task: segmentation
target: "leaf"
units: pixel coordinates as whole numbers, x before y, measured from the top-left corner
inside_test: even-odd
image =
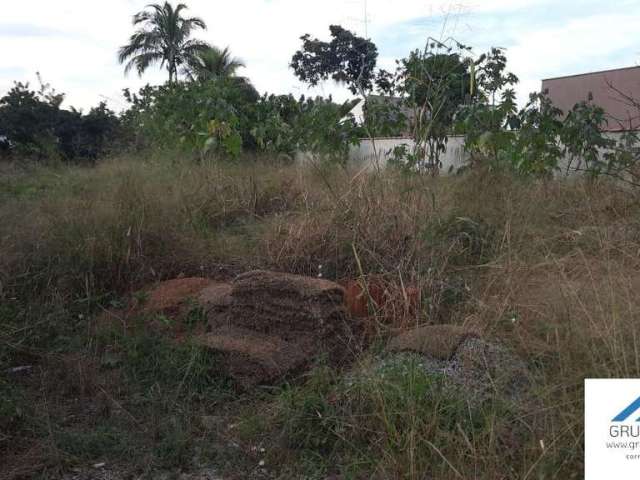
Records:
[[[217,144],[217,140],[216,137],[211,136],[205,140],[202,151],[204,152],[202,153],[207,153]]]
[[[223,139],[223,144],[227,153],[234,158],[239,156],[242,150],[242,139],[239,133],[235,132]]]

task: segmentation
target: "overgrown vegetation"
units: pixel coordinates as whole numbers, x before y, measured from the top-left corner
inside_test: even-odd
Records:
[[[432,179],[419,175],[384,174],[354,178],[345,171],[244,162],[242,167],[154,157],[113,160],[94,167],[42,167],[33,171],[9,170],[3,175],[0,220],[8,229],[1,239],[2,325],[2,453],[6,475],[53,477],[67,466],[107,462],[110,468],[142,473],[177,468],[188,470],[207,464],[247,477],[258,476],[263,468],[279,478],[306,476],[322,478],[332,473],[420,479],[426,472],[437,478],[580,477],[582,469],[582,379],[589,376],[622,377],[639,375],[633,330],[638,243],[636,196],[604,181],[539,181],[479,170],[460,177]],[[124,304],[127,293],[159,279],[185,274],[229,277],[255,266],[307,274],[337,279],[359,275],[354,249],[365,274],[383,274],[390,284],[418,285],[426,301],[416,321],[472,325],[518,352],[532,372],[536,403],[522,417],[501,397],[473,407],[410,358],[378,368],[379,348],[361,355],[355,368],[343,371],[321,366],[293,384],[237,396],[216,372],[215,360],[197,347],[172,345],[143,327],[149,321],[140,317],[137,328],[124,330],[116,317],[105,323],[103,309]],[[380,314],[376,335],[382,340],[390,329],[408,325]],[[18,365],[28,369],[10,373]]]
[[[609,120],[602,108],[596,105],[588,98],[574,106],[570,112],[564,112],[552,104],[546,92],[531,93],[528,103],[518,111],[514,88],[519,79],[512,73],[507,71],[507,59],[503,49],[493,48],[473,63],[476,74],[477,92],[472,101],[462,106],[456,114],[455,131],[464,135],[464,145],[470,156],[470,167],[482,164],[501,169],[507,168],[523,176],[546,176],[578,170],[587,172],[593,176],[604,174],[613,176],[624,181],[635,183],[634,168],[630,165],[638,159],[637,143],[639,139],[636,131],[627,131],[618,139],[612,138],[605,133]]]
[[[178,152],[198,160],[207,158],[240,159],[243,153],[264,154],[290,160],[298,156],[346,164],[350,147],[363,137],[370,139],[378,169],[382,153],[376,145],[376,137],[408,133],[414,143],[395,148],[390,163],[403,169],[438,174],[442,167],[441,158],[451,133],[462,133],[470,167],[485,166],[511,170],[525,176],[549,176],[562,170],[582,169],[594,176],[609,175],[637,185],[638,133],[628,131],[616,141],[602,132],[608,121],[606,113],[587,98],[566,113],[553,106],[544,92],[531,94],[529,102],[518,111],[514,88],[519,79],[508,71],[506,52],[497,47],[475,58],[472,49],[451,38],[443,41],[428,37],[423,49],[416,49],[398,62],[394,73],[376,67],[378,53],[376,44],[337,25],[330,26],[331,40],[327,42],[303,34],[301,49],[293,54],[290,66],[298,79],[313,86],[330,79],[345,86],[358,98],[338,104],[329,98],[265,94],[260,96],[247,77],[237,75],[244,62],[232,56],[229,48],[220,49],[191,37],[195,30],[207,28],[202,18],[185,17],[186,5],[152,4],[134,16],[133,23],[137,30],[119,51],[119,61],[126,64],[125,71],[135,68],[141,76],[154,63],[167,68],[170,80],[164,85],[143,87],[139,92],[123,91],[129,106],[117,116],[103,102],[85,114],[74,109],[62,109],[64,97],[42,81],[38,92],[19,82],[0,100],[0,153],[4,158],[93,162],[110,154],[134,151]],[[352,111],[362,101],[363,121],[358,125]]]

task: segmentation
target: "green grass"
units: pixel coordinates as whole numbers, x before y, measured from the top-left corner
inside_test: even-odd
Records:
[[[497,398],[480,404],[468,398],[468,392],[450,387],[441,374],[429,372],[416,354],[397,357],[367,359],[367,364],[344,376],[325,367],[313,370],[303,385],[284,388],[274,401],[271,421],[268,425],[279,438],[283,449],[290,450],[296,459],[291,465],[300,465],[302,470],[293,469],[288,473],[294,477],[314,471],[320,476],[334,473],[338,464],[347,478],[380,475],[384,478],[418,478],[426,474],[440,479],[461,474],[455,466],[474,455],[479,462],[484,454],[498,455],[500,448],[500,430],[514,422],[515,410]]]

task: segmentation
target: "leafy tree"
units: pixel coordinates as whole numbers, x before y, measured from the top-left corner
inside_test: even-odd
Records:
[[[87,114],[82,117],[82,127],[76,137],[74,146],[76,151],[74,154],[82,158],[96,159],[108,153],[126,146],[126,140],[120,127],[120,120],[112,110],[108,108],[106,102],[100,102],[97,107],[91,108]]]
[[[505,89],[517,84],[519,81],[518,77],[512,73],[506,71],[507,59],[504,49],[499,47],[492,47],[490,51],[481,55],[475,63],[475,78],[480,95],[484,102],[489,104],[495,107],[497,95]]]
[[[470,60],[463,55],[469,49],[451,38],[444,42],[429,38],[424,49],[412,51],[409,56],[399,62],[398,74],[399,90],[403,94],[405,105],[412,111],[411,128],[414,145],[413,152],[406,157],[409,167],[429,170],[435,174],[441,165],[440,156],[445,150],[448,136],[452,131],[454,116],[460,107],[471,98],[471,85]]]
[[[108,109],[104,103],[93,109],[86,115],[74,109],[67,110],[60,108],[65,95],[57,93],[47,84],[42,83],[38,91],[31,90],[28,84],[16,82],[6,95],[0,98],[0,135],[5,153],[37,159],[49,159],[74,160],[83,159],[94,160],[108,152],[112,143],[119,133],[119,121],[113,112]]]
[[[297,77],[302,81],[316,87],[321,82],[330,79],[347,86],[351,94],[358,95],[364,100],[363,109],[364,117],[361,132],[371,140],[375,159],[379,160],[375,136],[395,134],[403,131],[405,117],[398,102],[377,101],[370,96],[375,87],[384,95],[389,95],[391,90],[390,73],[381,70],[376,71],[378,52],[377,47],[371,40],[358,36],[338,25],[330,25],[331,40],[327,42],[312,38],[307,34],[301,37],[303,43],[302,48],[293,55],[290,65]]]
[[[358,100],[338,104],[329,99],[301,97],[298,101],[290,95],[283,96],[267,95],[254,101],[239,90],[232,78],[215,78],[204,82],[178,82],[155,87],[146,86],[137,93],[124,92],[131,106],[123,115],[123,121],[129,130],[136,131],[139,146],[165,149],[178,147],[182,151],[195,154],[200,157],[211,154],[224,157],[237,158],[244,149],[285,155],[290,158],[298,151],[308,152],[323,159],[342,161],[346,159],[349,146],[357,142],[361,132],[350,112]]]
[[[402,98],[382,95],[380,96],[370,95],[367,96],[363,105],[363,127],[367,133],[368,137],[374,139],[380,137],[401,136],[407,132],[407,117],[403,108],[404,102]]]
[[[519,131],[513,136],[514,142],[512,149],[511,162],[517,172],[527,175],[548,176],[558,169],[559,161],[563,157],[564,150],[560,142],[563,126],[562,119],[563,111],[554,106],[546,92],[530,94],[528,103],[518,114]]]
[[[190,38],[195,29],[207,29],[204,21],[197,17],[183,17],[182,12],[187,8],[185,4],[180,3],[174,8],[168,1],[161,5],[156,3],[149,5],[142,11],[133,16],[132,24],[138,28],[130,38],[129,43],[119,49],[118,59],[121,64],[126,62],[125,73],[135,68],[140,76],[150,66],[158,63],[167,69],[170,82],[176,82],[178,74],[178,67],[194,62],[194,58],[209,47],[205,42]]]
[[[170,83],[160,86],[146,86],[136,93],[125,90],[124,95],[131,107],[124,113],[123,118],[129,128],[137,132],[138,145],[142,147],[179,149],[188,152],[203,154],[213,153],[236,158],[244,147],[250,147],[252,140],[249,131],[253,122],[252,114],[255,98],[242,90],[230,78],[217,78],[202,82],[180,82]]]
[[[640,187],[640,176],[638,166],[640,162],[640,136],[636,130],[624,130],[617,139],[612,138],[605,133],[610,118],[602,108],[592,102],[591,94],[587,100],[577,103],[569,112],[564,122],[560,137],[564,150],[564,154],[568,159],[566,170],[567,174],[572,170],[584,172],[593,177],[604,175],[610,176],[636,187]],[[628,97],[629,105],[638,104],[632,97]]]
[[[513,87],[520,80],[513,74],[506,71],[507,59],[502,48],[492,48],[489,52],[480,56],[473,64],[472,84],[471,89],[474,94],[470,103],[461,107],[456,116],[457,122],[457,131],[465,135],[465,147],[471,154],[471,160],[472,164],[480,162],[487,158],[494,162],[499,162],[501,153],[511,148],[514,135],[513,130],[519,128],[519,123],[515,91]]]
[[[236,75],[238,69],[245,66],[241,60],[232,56],[228,46],[223,49],[213,46],[211,46],[200,52],[194,57],[190,59],[184,68],[184,72],[188,80],[201,82],[223,79],[231,86],[235,86],[241,94],[245,102],[255,103],[261,97],[248,78]]]
[[[309,152],[315,155],[320,159],[340,163],[346,163],[350,146],[357,144],[362,133],[350,111],[359,103],[359,99],[347,101],[341,104],[334,103],[331,97],[324,99],[320,97],[304,99],[304,96],[300,101],[300,113],[294,122],[294,134],[298,139],[298,149],[303,152]]]
[[[54,122],[55,106],[41,99],[36,91],[30,90],[29,84],[16,82],[6,95],[0,99],[0,134],[5,140],[6,148],[20,149],[23,154],[33,154],[40,157],[45,155],[45,142],[51,138]]]
[[[250,131],[256,142],[257,147],[264,152],[284,155],[292,159],[298,147],[298,140],[295,131],[296,122],[300,114],[300,103],[291,95],[269,95],[265,94],[255,106],[255,121]]]
[[[594,177],[601,175],[608,175],[633,184],[637,184],[635,173],[639,158],[637,145],[638,139],[636,132],[626,132],[618,141],[606,135],[605,128],[608,123],[608,117],[602,108],[592,103],[592,98],[576,103],[563,120],[563,112],[552,104],[545,92],[531,94],[529,103],[518,115],[520,127],[515,138],[512,156],[512,164],[519,173],[529,175],[548,176],[561,169],[560,159],[568,160],[565,166],[567,175],[571,170],[584,172]]]
[[[362,133],[350,112],[359,100],[354,100],[338,104],[333,102],[331,98],[325,99],[321,97],[311,98],[300,97],[298,101],[291,95],[265,95],[256,106],[257,113],[254,126],[251,131],[260,150],[271,153],[283,154],[290,158],[298,151],[309,153],[325,160],[340,162],[346,161],[350,145],[356,144]]]
[[[290,65],[296,75],[301,81],[314,86],[330,78],[339,83],[346,84],[347,88],[354,94],[372,90],[375,74],[375,68],[378,55],[377,47],[370,40],[358,36],[338,25],[331,25],[329,29],[332,37],[331,41],[327,42],[312,38],[307,34],[300,37],[303,43],[302,48],[293,55]]]
[[[580,102],[574,106],[565,119],[560,137],[569,161],[566,166],[567,174],[572,167],[578,170],[584,169],[593,174],[597,174],[604,170],[609,170],[608,161],[611,157],[606,154],[602,157],[602,152],[613,149],[617,143],[603,134],[604,127],[606,127],[608,122],[604,109],[592,103],[591,98],[587,100]]]

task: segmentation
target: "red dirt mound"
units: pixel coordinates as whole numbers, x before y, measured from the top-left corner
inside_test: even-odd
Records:
[[[194,277],[172,279],[161,282],[147,292],[147,297],[140,306],[143,312],[150,312],[177,313],[181,305],[189,298],[194,297],[206,287],[210,286],[215,283],[206,278]]]
[[[360,278],[356,280],[348,280],[341,282],[345,290],[345,302],[347,310],[352,318],[361,320],[364,337],[373,338],[380,334],[380,328],[384,325],[401,331],[417,323],[417,316],[420,311],[420,290],[413,286],[405,286],[400,283],[386,279],[381,275],[374,275],[364,278]]]
[[[188,329],[184,321],[191,311],[201,308],[205,314],[213,310],[223,310],[225,298],[231,290],[229,284],[217,282],[202,277],[188,277],[168,280],[160,282],[144,290],[134,298],[128,308],[118,309],[112,309],[101,314],[96,320],[96,325],[116,324],[128,329],[132,319],[144,317],[147,326],[154,330],[172,335],[177,340],[182,340],[187,331],[194,332],[191,324]],[[200,323],[195,330],[204,331],[205,323]]]

